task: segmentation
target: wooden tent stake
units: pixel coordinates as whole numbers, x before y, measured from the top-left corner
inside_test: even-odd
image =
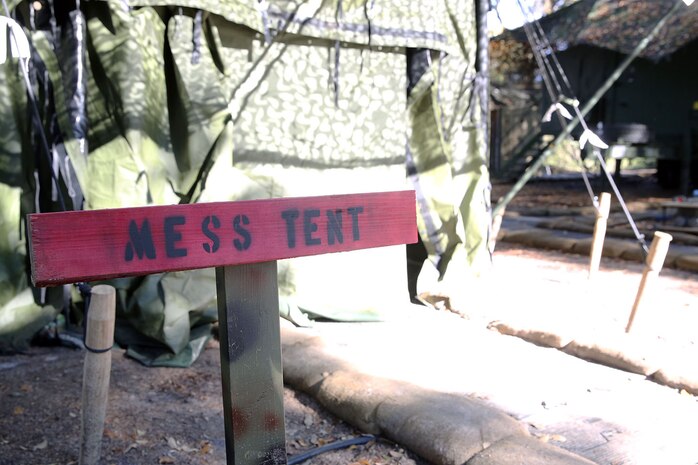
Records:
[[[655,232],[654,238],[650,247],[642,277],[635,300],[625,331],[627,333],[631,330],[638,308],[639,308],[648,285],[655,281],[663,266],[672,237],[671,235],[661,232]]]
[[[503,221],[504,209],[498,212],[493,214],[492,218],[492,222],[490,232],[490,236],[488,246],[491,254],[495,249],[497,238],[501,229],[502,221]]]
[[[590,257],[590,262],[588,278],[592,279],[598,271],[600,264],[607,227],[607,222],[610,211],[611,196],[610,193],[604,192],[600,194],[599,202],[599,206],[596,213],[596,219],[593,236]]]
[[[110,377],[111,363],[111,350],[114,338],[115,312],[115,290],[112,286],[104,285],[97,285],[92,289],[89,307],[87,314],[85,344],[87,348],[84,363],[82,394],[82,411],[80,435],[80,446],[79,465],[95,465],[99,462],[102,436],[104,428]]]

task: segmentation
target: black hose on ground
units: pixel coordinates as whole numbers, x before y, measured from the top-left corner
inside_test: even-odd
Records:
[[[311,458],[324,453],[356,445],[362,445],[377,439],[374,435],[363,435],[362,436],[339,441],[324,445],[294,456],[289,457],[288,461],[288,465],[294,465],[299,464]]]

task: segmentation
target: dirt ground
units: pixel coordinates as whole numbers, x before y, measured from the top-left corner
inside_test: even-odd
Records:
[[[157,464],[225,464],[225,449],[218,344],[213,340],[189,369],[147,368],[124,356],[124,350],[114,350],[110,389],[101,463],[124,465]],[[81,351],[59,347],[32,347],[28,354],[0,357],[0,465],[22,465],[77,464],[80,418],[80,402],[83,356]],[[284,395],[286,419],[287,451],[290,456],[333,442],[362,434],[322,410],[314,400],[303,394],[286,388]],[[380,439],[366,444],[321,455],[304,463],[336,465],[343,464],[372,465],[376,464],[413,465],[425,464],[397,445]]]
[[[101,460],[102,465],[161,464],[225,464],[225,449],[218,344],[213,340],[193,366],[187,369],[147,368],[124,356],[124,350],[114,349],[109,400]],[[74,349],[34,346],[27,353],[0,357],[0,465],[24,465],[77,464],[78,451],[83,353]],[[358,431],[324,411],[314,400],[287,387],[285,393],[287,451],[290,457],[325,444],[362,435]],[[427,465],[424,461],[397,445],[378,438],[362,445],[323,454],[304,462],[313,465]],[[583,185],[565,182],[552,184],[532,183],[513,203],[512,208],[547,205],[578,207],[590,204]],[[496,253],[523,255],[544,263],[546,274],[554,268],[560,273],[578,273],[586,267],[586,261],[578,257],[565,258],[560,254],[507,247]],[[671,198],[672,193],[659,191],[648,180],[640,180],[630,186],[630,200]],[[697,286],[690,275],[681,274],[687,289],[695,290]],[[506,191],[508,185],[499,185],[494,188],[493,202]]]
[[[511,211],[534,208],[580,208],[593,206],[591,200],[582,178],[576,177],[552,179],[535,178],[528,182],[524,187],[512,200],[507,209]],[[630,204],[637,202],[656,204],[663,201],[667,201],[679,195],[678,190],[661,188],[651,171],[647,172],[640,171],[636,173],[627,173],[617,180],[617,185],[621,194],[626,202]],[[491,197],[493,205],[510,190],[513,184],[508,182],[499,183],[495,180]],[[594,194],[598,195],[602,192],[612,192],[609,183],[597,175],[590,178],[591,187]],[[617,198],[613,196],[612,205],[618,207]]]

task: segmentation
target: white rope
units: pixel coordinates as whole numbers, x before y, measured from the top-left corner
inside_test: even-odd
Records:
[[[570,103],[583,129],[579,141],[580,149],[583,150],[587,143],[593,147],[592,152],[599,162],[601,169],[608,181],[638,241],[645,252],[649,250],[643,235],[639,231],[612,176],[609,172],[599,149],[607,149],[608,145],[596,134],[590,130],[579,108],[578,100],[574,95],[569,81],[542,27],[530,8],[527,15],[521,0],[517,0],[522,13],[528,22],[523,26],[532,49],[554,108],[548,111],[557,113],[563,127],[565,115],[562,110],[561,100],[566,97],[566,103]],[[582,176],[595,208],[599,209],[598,197],[594,195],[586,173],[583,168]],[[558,73],[565,86],[568,96],[566,96],[557,78]],[[552,57],[557,73],[549,61],[548,56]],[[553,85],[558,94],[556,99],[553,90]],[[544,49],[548,53],[541,53]]]

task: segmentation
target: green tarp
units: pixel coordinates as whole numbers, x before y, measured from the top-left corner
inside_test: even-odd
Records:
[[[14,17],[23,25],[32,47],[31,78],[41,122],[48,139],[49,154],[43,152],[15,59],[1,67],[0,93],[3,131],[0,147],[0,182],[22,189],[21,214],[65,208],[96,209],[145,205],[329,194],[414,188],[417,192],[420,236],[443,281],[459,286],[488,266],[489,187],[475,75],[475,8],[472,0],[406,1],[383,2],[347,0],[323,1],[107,1],[80,2],[80,12],[58,3],[35,12],[27,2],[10,2]],[[385,319],[391,310],[408,301],[404,246],[283,261],[279,267],[281,313],[299,322],[307,315],[342,320]],[[192,344],[216,317],[213,270],[204,270],[113,281],[119,292],[117,341],[139,348],[137,358],[171,364],[173,357],[196,358]],[[38,308],[48,305],[60,309],[66,291],[54,288],[46,294],[33,290]],[[17,248],[8,255],[23,263]]]

